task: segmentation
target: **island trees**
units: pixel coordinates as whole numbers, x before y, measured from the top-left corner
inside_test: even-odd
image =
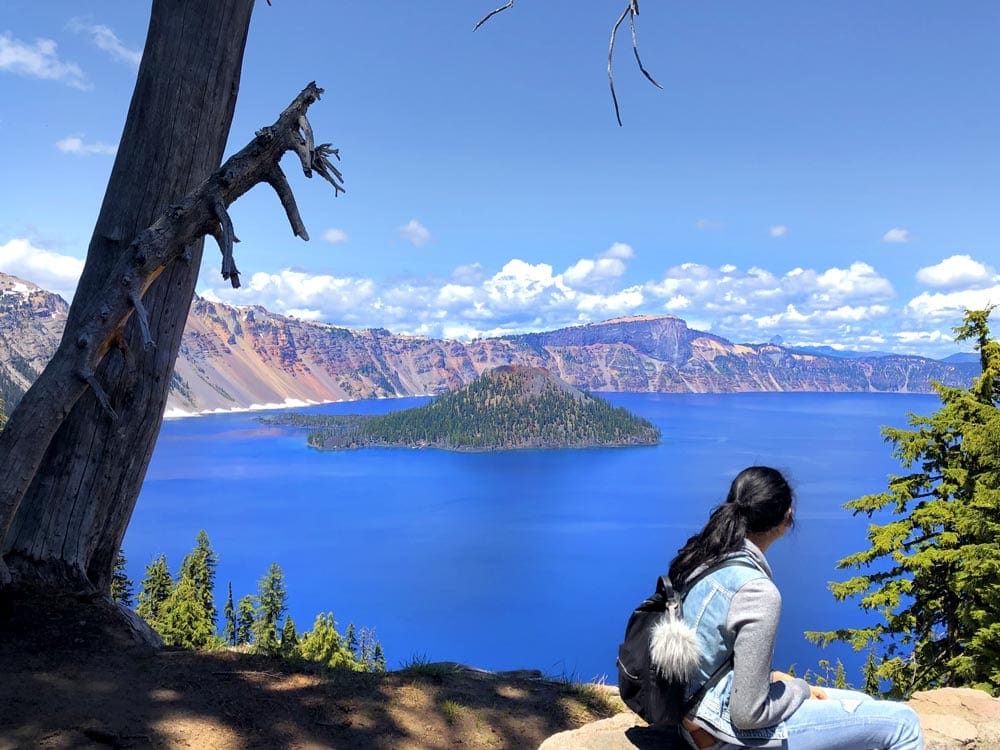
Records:
[[[935,385],[942,406],[929,417],[910,415],[911,429],[886,428],[883,433],[907,472],[890,478],[887,490],[851,501],[845,507],[874,519],[868,530],[869,548],[840,560],[837,566],[865,571],[845,581],[830,585],[837,599],[859,597],[862,608],[880,615],[880,621],[868,627],[806,634],[821,645],[837,639],[851,643],[857,650],[871,649],[864,679],[867,688],[878,690],[881,682],[888,681],[890,696],[904,697],[917,690],[954,685],[968,685],[997,693],[1000,689],[1000,343],[989,334],[989,310],[966,312],[963,325],[956,329],[958,341],[972,341],[980,355],[982,373],[968,389]]]
[[[286,150],[297,152],[307,177],[316,171],[340,189],[340,175],[328,159],[336,153],[326,145],[315,145],[306,112],[322,91],[310,84],[271,126],[262,128],[248,146],[219,167],[233,115],[253,0],[153,0],[147,40],[122,138],[62,340],[53,359],[14,411],[0,437],[0,583],[8,597],[42,588],[108,591],[115,556],[132,512],[159,431],[174,364],[197,279],[204,235],[212,234],[223,249],[222,275],[238,287],[240,275],[233,258],[234,231],[226,207],[257,183],[266,182],[274,188],[296,235],[308,239],[290,188],[277,163]]]

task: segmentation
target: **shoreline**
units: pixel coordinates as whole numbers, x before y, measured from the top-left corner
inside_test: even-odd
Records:
[[[405,395],[382,396],[360,399],[339,399],[321,400],[286,398],[284,402],[277,402],[225,408],[208,409],[195,412],[187,411],[178,407],[169,407],[164,411],[163,420],[170,420],[192,418],[222,414],[232,414],[262,411],[272,411],[338,403],[347,403],[374,400],[384,400],[410,398],[434,397],[435,393]]]

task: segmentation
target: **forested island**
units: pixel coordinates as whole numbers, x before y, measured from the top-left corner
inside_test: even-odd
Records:
[[[482,451],[533,448],[599,447],[653,445],[659,442],[660,432],[652,423],[602,399],[579,391],[542,368],[519,366],[503,366],[486,372],[467,386],[439,397],[427,405],[383,415],[314,415],[295,413],[261,417],[262,423],[309,427],[308,444],[323,451],[369,447],[428,447],[452,450]]]

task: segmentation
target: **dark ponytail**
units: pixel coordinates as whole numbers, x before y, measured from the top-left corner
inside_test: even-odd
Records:
[[[758,533],[774,529],[785,520],[793,500],[791,488],[780,472],[770,467],[752,466],[742,471],[733,481],[725,502],[713,509],[709,519],[702,531],[688,539],[670,565],[669,576],[675,586],[681,586],[695,570],[704,564],[709,564],[742,547],[748,533]]]

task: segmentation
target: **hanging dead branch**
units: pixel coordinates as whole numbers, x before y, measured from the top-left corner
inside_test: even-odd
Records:
[[[256,132],[255,138],[194,190],[172,206],[131,242],[109,274],[105,285],[79,317],[72,335],[65,335],[57,351],[0,434],[0,455],[9,459],[0,463],[0,540],[4,539],[19,505],[56,432],[80,396],[89,388],[112,420],[118,417],[105,391],[95,375],[101,362],[110,350],[120,350],[123,341],[121,333],[130,316],[136,314],[145,348],[154,346],[142,295],[171,262],[190,262],[190,246],[207,234],[216,238],[222,253],[222,276],[238,288],[239,274],[232,249],[237,240],[228,207],[254,186],[265,181],[275,189],[295,235],[308,240],[308,235],[297,208],[290,186],[278,165],[283,154],[291,150],[299,154],[306,178],[316,172],[333,186],[336,196],[344,191],[342,174],[329,159],[340,154],[328,144],[314,146],[312,130],[305,113],[324,91],[310,83],[281,114],[275,123]],[[0,558],[0,586],[8,580],[6,568]]]
[[[635,19],[639,12],[639,0],[627,0],[625,8],[614,24],[611,31],[608,54],[607,69],[610,90],[617,122],[621,128],[622,120],[614,83],[613,56],[617,34],[623,22],[628,18],[631,34],[632,46],[635,59],[640,71],[648,81],[659,89],[663,88],[644,67],[639,54]],[[473,32],[497,14],[512,7],[515,0],[509,0],[505,5],[496,8],[485,15],[475,26]]]
[[[478,21],[473,30],[474,32],[495,15],[512,7],[514,3],[514,0],[509,0],[504,5],[496,8],[491,11]]]

